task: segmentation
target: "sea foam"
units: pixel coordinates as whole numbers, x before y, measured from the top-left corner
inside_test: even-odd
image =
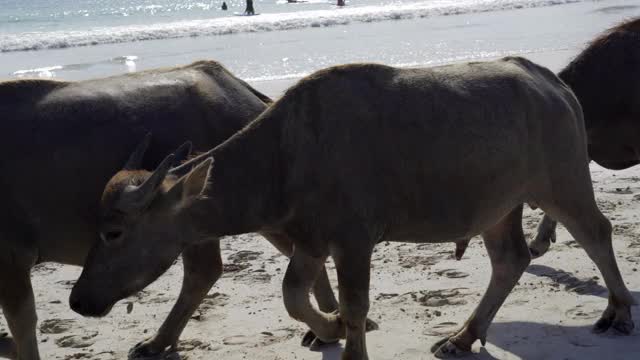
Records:
[[[141,41],[229,34],[248,32],[260,32],[342,25],[358,22],[362,23],[430,17],[437,16],[539,7],[581,2],[587,0],[433,0],[424,2],[375,6],[352,7],[282,13],[263,14],[258,16],[233,16],[221,18],[141,25],[134,25],[94,28],[88,30],[41,32],[34,32],[15,34],[0,34],[0,52],[5,52],[50,49]]]

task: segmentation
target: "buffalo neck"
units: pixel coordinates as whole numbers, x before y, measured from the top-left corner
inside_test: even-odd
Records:
[[[224,143],[207,153],[206,157],[212,156],[214,161],[204,198],[196,201],[189,206],[187,213],[192,223],[200,232],[210,236],[224,236],[259,231],[279,217],[281,205],[281,169],[278,158],[279,138],[278,126],[273,118],[260,117],[250,125]]]

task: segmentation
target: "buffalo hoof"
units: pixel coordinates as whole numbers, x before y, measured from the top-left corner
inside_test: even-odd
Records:
[[[324,346],[334,344],[339,342],[339,340],[337,339],[333,341],[326,342],[318,338],[313,331],[309,330],[303,337],[301,344],[304,347],[308,347],[313,350],[318,349]]]
[[[603,333],[612,328],[615,333],[621,335],[629,335],[634,331],[635,326],[632,320],[615,320],[609,317],[601,317],[596,323],[593,328],[593,333]]]
[[[167,354],[175,352],[174,350],[175,346],[167,347],[159,347],[154,343],[153,339],[148,339],[138,343],[129,351],[128,355],[128,359],[131,360],[152,359],[165,358],[165,356],[159,356],[162,355]]]
[[[539,241],[536,239],[529,244],[529,249],[531,256],[532,259],[538,258],[542,256],[547,252],[550,247],[550,242],[548,241]]]
[[[611,326],[615,332],[616,334],[623,335],[631,335],[635,326],[631,320],[614,320],[612,325]]]
[[[309,345],[310,350],[315,351],[321,350],[322,349],[327,346],[335,345],[335,344],[339,343],[339,340],[337,340],[326,342],[318,338],[317,338]]]
[[[327,345],[331,345],[340,341],[338,339],[331,341],[326,342],[318,338],[313,331],[309,330],[303,337],[301,342],[301,346],[311,348],[312,350],[320,348]],[[379,325],[374,321],[367,318],[365,328],[366,332],[374,331],[379,329]]]
[[[611,326],[613,322],[613,319],[608,317],[601,317],[595,324],[592,330],[593,332],[598,334],[606,332]]]
[[[430,351],[431,353],[435,353],[442,345],[449,341],[450,337],[447,337],[439,340],[431,346]]]
[[[17,351],[15,343],[8,333],[0,333],[0,358],[5,357],[3,358],[16,359],[17,357]]]
[[[612,325],[613,330],[618,334],[623,335],[630,335],[633,331],[635,326],[632,320],[615,320]]]
[[[448,339],[444,339],[435,344],[432,348],[432,352],[436,358],[444,359],[455,358],[465,356],[471,353],[471,351],[461,349]],[[433,351],[435,346],[440,344],[435,351]]]
[[[310,330],[306,332],[302,339],[301,344],[302,347],[310,347],[317,337],[313,332],[313,331]]]

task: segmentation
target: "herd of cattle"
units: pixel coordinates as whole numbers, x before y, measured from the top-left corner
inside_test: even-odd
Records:
[[[288,313],[311,328],[302,344],[334,342],[346,338],[343,360],[367,360],[366,332],[377,325],[368,319],[370,263],[374,246],[380,241],[425,242],[454,242],[461,257],[469,238],[481,233],[493,267],[488,289],[463,327],[430,348],[436,357],[447,358],[468,352],[476,339],[484,343],[492,319],[534,256],[542,256],[554,239],[556,220],[563,224],[600,270],[610,294],[608,305],[593,329],[628,334],[634,330],[630,307],[634,302],[622,279],[612,250],[611,225],[596,206],[588,165],[590,159],[609,169],[625,169],[640,163],[640,18],[625,22],[599,36],[558,75],[521,57],[427,68],[400,69],[376,64],[354,64],[323,69],[295,84],[275,103],[213,61],[80,82],[19,80],[0,83],[0,131],[3,135],[0,183],[3,202],[0,213],[0,304],[12,336],[0,337],[0,358],[39,360],[35,304],[29,270],[38,263],[54,262],[84,266],[69,301],[73,310],[85,316],[105,316],[117,301],[134,294],[155,280],[182,254],[185,275],[179,298],[157,333],[131,350],[134,357],[156,355],[175,345],[192,314],[223,271],[219,240],[222,236],[258,232],[291,259],[283,281],[283,300]],[[522,228],[522,210],[525,203],[546,211],[535,240],[527,245]],[[330,255],[336,263],[340,299],[335,299],[324,265]],[[310,303],[309,291],[314,293],[319,309]]]

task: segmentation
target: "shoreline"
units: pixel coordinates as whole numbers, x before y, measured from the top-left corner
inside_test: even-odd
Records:
[[[553,52],[561,56],[566,51],[575,53],[597,34],[629,16],[640,15],[640,4],[634,7],[624,0],[608,0],[537,8],[431,17],[407,20],[397,20],[368,23],[354,23],[337,26],[190,38],[146,41],[51,50],[7,53],[0,53],[0,79],[16,78],[17,74],[27,77],[48,77],[65,80],[78,80],[109,76],[152,68],[182,65],[198,60],[212,59],[221,63],[237,76],[265,88],[270,88],[269,81],[273,80],[274,94],[298,77],[329,66],[347,63],[369,61],[395,66],[429,66],[460,61],[473,61],[501,57],[507,55],[523,55],[554,69]],[[539,57],[545,58],[545,53],[550,53],[549,61],[537,61]]]
[[[547,67],[555,73],[557,73],[569,63],[582,49],[576,48],[577,49],[535,52],[524,54],[512,54],[525,57],[543,66]],[[309,74],[282,79],[257,80],[245,79],[249,84],[273,99],[277,99],[290,87]],[[408,66],[411,67],[432,67],[455,63],[465,62],[466,60],[451,62],[446,62],[431,64],[424,66]],[[497,59],[503,56],[495,57],[482,59],[481,61],[488,61]]]

